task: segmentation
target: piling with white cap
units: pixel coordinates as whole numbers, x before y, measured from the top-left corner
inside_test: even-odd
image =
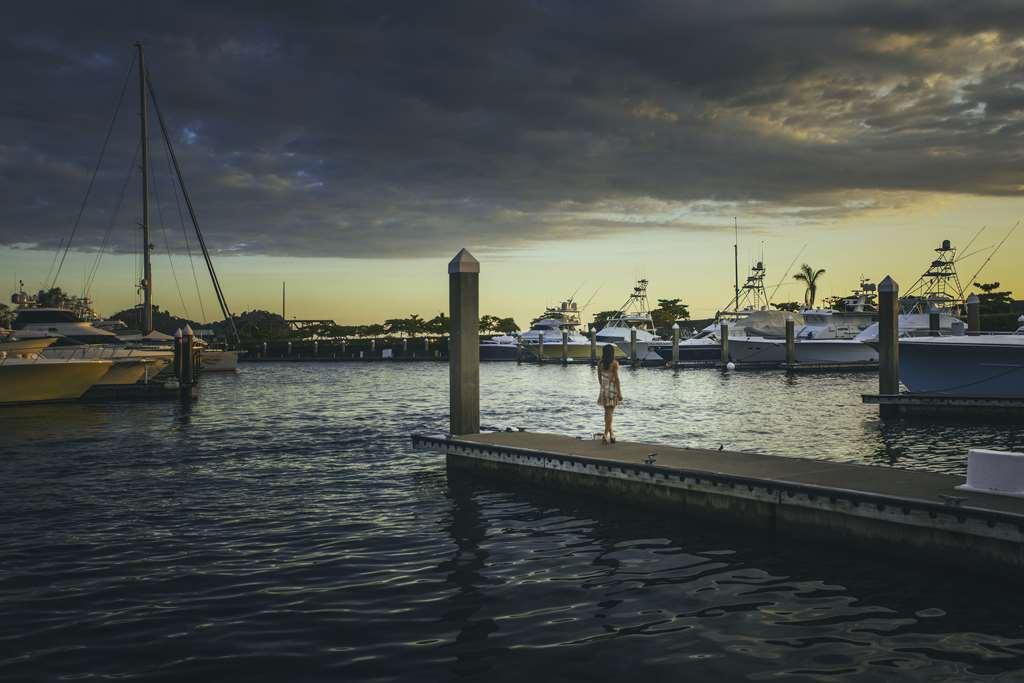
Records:
[[[635,326],[630,326],[630,359],[633,366],[637,366],[639,362],[637,350],[637,332]]]
[[[677,367],[679,362],[679,352],[680,328],[677,321],[672,327],[672,349],[671,364],[673,368]]]

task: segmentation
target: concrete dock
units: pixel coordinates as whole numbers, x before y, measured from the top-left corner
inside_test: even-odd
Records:
[[[597,496],[624,503],[658,507],[683,516],[709,517],[795,537],[805,537],[890,551],[985,572],[1014,573],[1024,570],[1024,499],[958,491],[963,477],[918,471],[759,454],[672,447],[658,444],[622,443],[604,445],[598,440],[528,432],[498,432],[457,436],[412,436],[414,447],[446,453],[448,466]]]
[[[795,540],[814,539],[869,553],[889,552],[986,573],[1024,575],[1024,497],[960,491],[956,487],[966,482],[962,477],[933,473],[818,460],[639,443],[604,444],[597,440],[519,431],[480,433],[478,331],[477,310],[480,264],[464,249],[449,264],[449,290],[452,346],[465,350],[450,360],[450,430],[446,436],[412,435],[413,447],[445,453],[448,466],[499,477],[501,482],[518,481],[601,497],[612,502],[660,508],[658,514],[686,520],[701,517],[740,524]],[[880,353],[880,395],[898,392],[896,328],[898,285],[887,276],[880,285],[882,349]],[[727,326],[723,326],[722,357],[726,357]],[[788,338],[793,339],[793,324],[787,323]]]

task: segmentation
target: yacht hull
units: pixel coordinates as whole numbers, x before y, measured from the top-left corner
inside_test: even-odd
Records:
[[[930,342],[922,339],[901,341],[899,347],[901,381],[913,393],[952,396],[975,396],[1017,398],[1024,398],[1024,339],[1019,343],[981,343],[977,344],[939,341]]]
[[[158,361],[141,359],[135,360],[122,359],[114,361],[107,373],[98,381],[96,385],[134,385],[147,377],[151,378],[157,374],[156,366]]]
[[[566,345],[567,359],[571,362],[589,362],[591,357],[591,348],[589,344],[570,343]],[[544,343],[543,348],[543,357],[545,361],[562,361],[562,346],[560,342],[550,344]],[[539,345],[523,343],[524,352],[530,360],[536,360],[540,354]],[[619,351],[616,357],[621,360],[626,355]],[[602,352],[598,344],[597,353],[599,357]]]
[[[828,339],[826,340],[796,340],[794,348],[795,362],[807,364],[874,364],[878,362],[878,353],[876,349],[865,343],[856,340]],[[732,360],[739,363],[773,363],[780,364],[786,362],[786,340],[747,338],[730,339],[729,347]]]
[[[239,351],[202,349],[200,356],[200,365],[203,372],[233,372],[237,370],[238,359]]]
[[[719,343],[699,343],[687,344],[681,342],[679,346],[679,362],[684,363],[708,363],[719,362],[721,354]],[[660,345],[654,349],[663,360],[670,363],[672,359],[672,348],[670,343],[669,345]]]
[[[480,344],[480,361],[515,361],[517,356],[517,347],[514,345]]]
[[[60,360],[33,359],[20,361],[0,361],[0,404],[11,404],[69,400],[78,399],[110,370],[113,362],[101,360],[70,361]]]

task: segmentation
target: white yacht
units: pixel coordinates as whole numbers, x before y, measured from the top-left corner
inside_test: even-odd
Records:
[[[15,404],[78,399],[109,372],[113,364],[110,360],[76,360],[8,357],[0,360],[0,404]]]
[[[562,342],[563,332],[567,333],[566,353],[568,362],[576,362],[589,361],[591,352],[590,340],[577,331],[581,323],[579,306],[572,297],[556,307],[549,307],[537,318],[533,320],[529,329],[521,333],[519,339],[525,352],[534,359],[542,357],[546,361],[560,361],[562,357]]]

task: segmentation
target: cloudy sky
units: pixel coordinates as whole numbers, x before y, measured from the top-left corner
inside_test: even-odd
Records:
[[[290,315],[364,321],[413,312],[430,315],[446,307],[444,264],[463,245],[483,261],[483,309],[524,320],[575,290],[596,309],[618,306],[637,276],[649,277],[653,297],[681,297],[704,315],[727,303],[732,287],[733,217],[739,221],[741,271],[764,253],[773,286],[795,258],[829,269],[821,291],[842,294],[863,275],[913,282],[943,237],[965,246],[984,225],[971,250],[997,243],[1024,213],[1021,147],[1024,118],[1024,8],[1013,2],[682,2],[536,2],[365,2],[285,3],[281,2],[27,3],[5,10],[0,39],[0,273],[5,290],[21,279],[34,289],[53,276],[53,255],[72,230],[123,86],[128,83],[103,162],[57,283],[75,292],[88,285],[103,313],[135,302],[140,183],[133,169],[139,111],[131,43],[139,40],[232,308],[280,308],[280,281],[288,280]],[[202,318],[167,164],[153,129],[156,303]],[[989,263],[982,276],[1023,291],[1024,228]],[[206,314],[216,308],[200,269],[199,285]],[[965,278],[983,264],[983,252],[962,261]],[[783,283],[776,299],[798,300],[800,287]]]

